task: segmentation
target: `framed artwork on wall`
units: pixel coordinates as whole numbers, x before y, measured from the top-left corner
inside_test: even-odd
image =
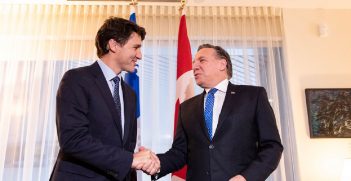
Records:
[[[351,138],[351,88],[327,88],[323,89],[305,89],[306,100],[308,116],[310,135],[311,138]]]

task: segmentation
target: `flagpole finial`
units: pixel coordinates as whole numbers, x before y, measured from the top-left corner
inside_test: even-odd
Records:
[[[138,4],[137,0],[131,0],[130,6],[131,5],[137,5]]]
[[[179,10],[183,10],[186,4],[186,0],[182,0],[180,1],[181,5],[179,9]]]

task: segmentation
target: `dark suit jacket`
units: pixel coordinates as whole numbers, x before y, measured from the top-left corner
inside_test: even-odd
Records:
[[[117,113],[111,92],[102,71],[96,61],[95,63],[89,66],[70,70],[66,72],[61,81],[57,94],[57,107],[56,120],[60,150],[53,172],[51,176],[51,180],[72,180],[76,181],[83,180],[129,180],[136,180],[135,171],[131,171],[131,165],[136,142],[137,123],[136,122],[136,96],[132,89],[122,81],[122,86],[124,101],[124,114],[125,118],[124,135],[122,139],[122,133],[121,123],[117,121]]]
[[[278,165],[283,149],[277,127],[273,111],[268,101],[265,89],[261,87],[232,85],[234,84],[229,83],[222,109],[219,118],[219,122],[212,141],[208,137],[206,126],[204,120],[204,98],[205,92],[186,101],[180,105],[178,124],[174,141],[171,149],[164,154],[158,154],[161,164],[161,169],[158,175],[160,177],[181,168],[186,164],[188,165],[187,176],[187,181],[225,181],[238,174],[242,175],[249,181],[264,181]]]

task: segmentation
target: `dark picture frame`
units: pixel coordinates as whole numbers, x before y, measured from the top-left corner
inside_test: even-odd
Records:
[[[351,88],[325,88],[321,89],[305,89],[306,100],[308,116],[310,135],[311,138],[351,138]]]

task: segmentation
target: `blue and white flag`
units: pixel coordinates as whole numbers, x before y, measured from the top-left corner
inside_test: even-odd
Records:
[[[128,85],[135,91],[137,98],[137,110],[136,114],[138,119],[140,118],[140,105],[139,82],[138,70],[139,66],[137,63],[134,72],[130,73],[127,73],[125,76],[125,80]],[[135,9],[133,5],[131,5],[131,12],[129,20],[135,23],[136,23],[136,20]]]
[[[129,72],[125,74],[125,82],[135,91],[137,99],[137,103],[136,114],[138,122],[137,125],[138,123],[137,144],[136,148],[137,150],[139,146],[140,148],[140,103],[139,84],[139,79],[138,72],[139,66],[137,62],[134,72],[130,73]],[[136,23],[136,20],[135,9],[134,5],[131,5],[131,11],[129,20],[135,23]]]
[[[135,9],[134,5],[131,5],[131,9],[130,16],[129,20],[135,23],[136,23],[136,20]]]

